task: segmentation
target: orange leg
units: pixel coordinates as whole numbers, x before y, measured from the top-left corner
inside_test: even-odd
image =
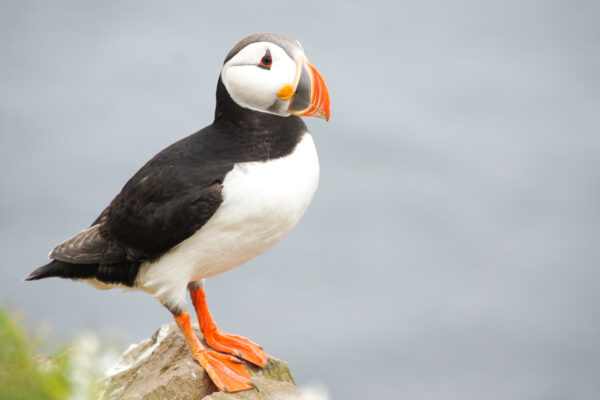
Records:
[[[222,354],[206,349],[192,330],[190,322],[190,315],[185,311],[178,315],[174,315],[175,321],[183,333],[195,359],[200,363],[219,390],[227,392],[233,392],[240,391],[252,388],[249,374],[240,360],[229,355]]]
[[[218,328],[210,312],[206,303],[205,292],[202,286],[189,286],[190,294],[199,319],[200,326],[207,344],[215,350],[237,356],[260,367],[265,368],[267,365],[268,357],[264,350],[259,346],[248,339],[243,337],[222,332]]]

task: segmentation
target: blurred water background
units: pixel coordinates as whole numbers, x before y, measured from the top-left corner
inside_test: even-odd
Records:
[[[279,246],[244,266],[208,280],[208,300],[221,328],[253,338],[275,356],[288,361],[299,384],[324,386],[333,399],[594,399],[600,391],[600,204],[600,2],[588,1],[455,1],[391,2],[311,1],[296,3],[255,0],[248,2],[137,1],[117,2],[25,2],[4,0],[0,2],[0,212],[0,303],[23,310],[32,326],[47,320],[56,335],[74,336],[84,331],[121,335],[124,345],[150,336],[162,324],[171,321],[170,314],[146,293],[99,292],[86,285],[57,279],[25,284],[21,279],[44,262],[52,246],[89,225],[135,171],[160,149],[212,122],[215,87],[223,58],[236,42],[249,34],[262,31],[286,33],[302,41],[306,54],[324,77],[332,97],[332,121],[307,120],[317,145],[322,167],[320,188],[305,218]]]

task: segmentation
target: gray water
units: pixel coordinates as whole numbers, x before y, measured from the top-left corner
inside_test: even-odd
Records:
[[[257,31],[285,32],[301,41],[309,58],[325,78],[332,97],[332,121],[307,120],[316,142],[322,166],[321,185],[310,209],[296,229],[274,249],[242,267],[208,280],[208,300],[222,328],[251,337],[273,354],[288,361],[299,383],[321,382],[335,399],[596,399],[600,390],[600,245],[600,135],[600,3],[534,1],[382,2],[370,5],[345,1],[288,3],[256,0],[242,3],[133,1],[127,2],[0,2],[0,241],[3,260],[0,272],[0,302],[22,310],[33,321],[49,320],[56,334],[72,335],[85,330],[122,332],[127,341],[139,341],[170,320],[170,314],[145,293],[99,292],[86,285],[60,280],[24,283],[20,279],[45,261],[52,246],[88,225],[145,161],[170,143],[211,123],[217,78],[223,58],[238,39]]]

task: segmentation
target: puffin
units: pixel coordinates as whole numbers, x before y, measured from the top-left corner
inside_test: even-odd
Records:
[[[227,392],[242,391],[253,387],[243,361],[265,368],[269,358],[261,346],[246,338],[221,331],[212,317],[206,302],[205,279],[239,266],[273,247],[297,224],[309,206],[318,186],[319,164],[314,142],[301,116],[310,116],[330,120],[330,97],[323,78],[307,58],[299,41],[281,34],[258,33],[247,37],[236,44],[226,57],[217,82],[214,122],[203,129],[174,143],[157,154],[136,173],[88,228],[57,245],[49,254],[50,262],[32,272],[25,280],[29,281],[57,277],[87,282],[100,290],[118,287],[148,292],[171,312],[192,353],[219,390]],[[189,292],[207,347],[203,344],[193,330],[185,301]]]

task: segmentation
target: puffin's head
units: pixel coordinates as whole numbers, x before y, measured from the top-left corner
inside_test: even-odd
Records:
[[[221,79],[229,95],[239,106],[257,111],[283,116],[295,115],[302,116],[314,116],[328,120],[330,113],[330,103],[328,91],[322,78],[317,71],[308,61],[299,42],[284,35],[263,33],[249,36],[238,43],[227,55],[221,73]]]

